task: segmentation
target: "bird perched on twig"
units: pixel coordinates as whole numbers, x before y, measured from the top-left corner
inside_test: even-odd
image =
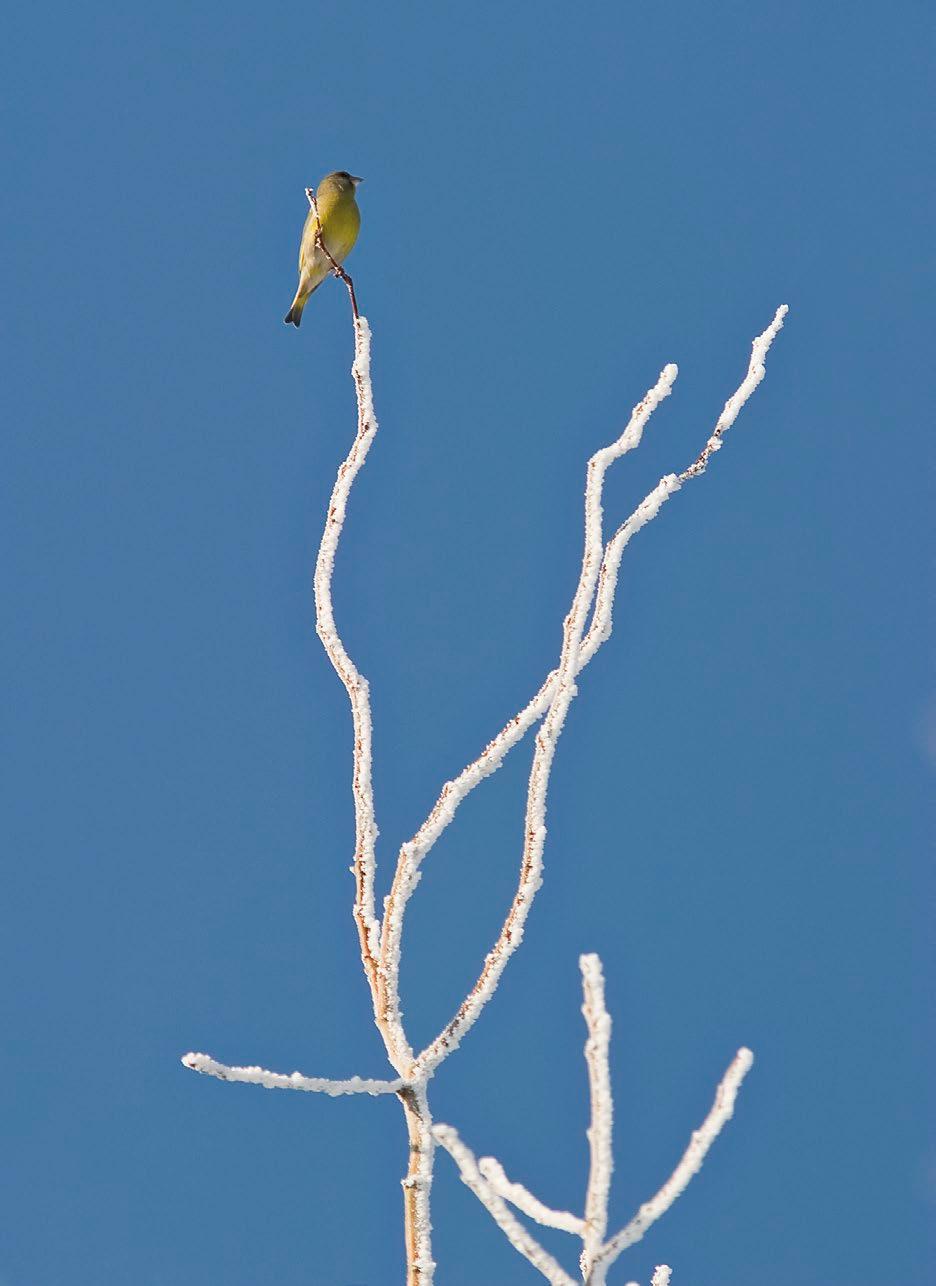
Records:
[[[329,173],[321,181],[316,192],[317,220],[315,208],[311,208],[304,225],[299,251],[299,283],[291,307],[284,320],[298,327],[308,298],[334,268],[318,242],[319,226],[322,240],[335,263],[341,264],[356,242],[360,225],[360,215],[355,196],[356,187],[363,180],[344,171]]]

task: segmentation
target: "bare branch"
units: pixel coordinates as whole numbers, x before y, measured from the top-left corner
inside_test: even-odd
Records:
[[[653,1197],[641,1207],[633,1219],[602,1248],[594,1262],[606,1271],[624,1249],[640,1240],[649,1228],[669,1209],[701,1167],[706,1155],[723,1127],[732,1116],[738,1091],[745,1076],[752,1066],[754,1056],[748,1048],[741,1048],[718,1086],[713,1106],[700,1128],[694,1132],[683,1156],[670,1177]]]
[[[546,713],[554,699],[560,672],[552,670],[532,700],[501,729],[480,755],[453,780],[445,783],[428,817],[412,839],[401,847],[391,892],[386,902],[381,947],[381,1010],[390,1018],[398,1006],[397,986],[401,941],[406,905],[419,879],[421,863],[453,819],[461,802],[483,779],[498,769],[508,753]],[[754,340],[747,376],[726,404],[705,447],[695,461],[679,475],[665,475],[608,542],[601,559],[593,618],[579,650],[574,678],[589,662],[611,634],[613,605],[622,553],[632,536],[657,515],[665,502],[690,478],[701,474],[739,412],[764,375],[765,356],[789,309],[785,304],[778,309],[770,326]],[[624,434],[606,452],[617,450],[614,458],[638,444],[643,425],[659,401],[669,393],[677,373],[675,365],[666,366],[656,387],[633,412],[636,417],[658,391],[658,395],[637,429],[633,419]],[[447,1037],[444,1031],[436,1041]]]
[[[375,851],[377,828],[374,812],[372,777],[372,722],[368,684],[347,653],[335,623],[331,590],[336,554],[343,527],[350,490],[364,462],[377,431],[370,378],[370,329],[365,318],[355,319],[355,357],[352,369],[356,388],[358,408],[357,433],[349,453],[338,470],[316,563],[314,580],[317,632],[324,648],[349,697],[352,713],[354,744],[352,792],[354,798],[356,837],[353,871],[356,888],[354,910],[365,973],[375,993],[380,926],[375,913],[374,885],[376,865]]]
[[[580,956],[584,1001],[582,1008],[588,1030],[584,1053],[588,1069],[591,1112],[591,1122],[587,1134],[590,1152],[590,1165],[585,1206],[585,1224],[581,1262],[583,1278],[587,1280],[595,1259],[603,1244],[607,1227],[608,1203],[613,1166],[612,1145],[613,1104],[611,1085],[609,1049],[612,1023],[604,1001],[604,981],[600,959],[595,953]]]
[[[601,964],[596,956],[581,957],[592,1117],[588,1134],[591,1156],[585,1218],[546,1207],[520,1184],[511,1184],[493,1157],[478,1162],[450,1126],[433,1126],[426,1093],[427,1080],[475,1022],[521,939],[532,902],[541,883],[547,794],[553,758],[567,712],[576,695],[575,679],[610,634],[619,567],[624,547],[687,479],[700,475],[764,373],[764,359],[788,309],[779,308],[770,327],[754,342],[748,375],[727,403],[701,453],[684,472],[665,476],[606,543],[603,532],[601,500],[605,473],[615,459],[638,445],[648,417],[671,390],[677,371],[669,365],[632,415],[624,434],[590,458],[586,478],[582,567],[570,610],[564,622],[560,660],[531,701],[454,781],[446,783],[427,820],[400,852],[382,924],[375,911],[376,828],[372,775],[372,715],[367,681],[349,656],[335,623],[331,591],[334,566],[351,489],[377,432],[370,375],[370,327],[358,311],[353,283],[324,243],[315,194],[306,189],[316,224],[316,243],[347,288],[354,320],[357,433],[334,484],[315,568],[316,630],[346,690],[351,704],[354,739],[352,787],[355,813],[354,912],[365,974],[371,990],[375,1019],[398,1080],[332,1080],[221,1064],[203,1054],[189,1053],[181,1060],[188,1068],[226,1080],[330,1094],[396,1094],[403,1105],[410,1139],[410,1165],[403,1181],[408,1286],[431,1286],[435,1266],[431,1248],[430,1196],[435,1141],[451,1152],[464,1178],[514,1245],[550,1282],[568,1286],[573,1281],[514,1217],[504,1198],[543,1224],[572,1232],[583,1238],[582,1268],[587,1286],[602,1286],[607,1270],[624,1247],[638,1240],[684,1189],[733,1109],[737,1089],[752,1062],[750,1051],[741,1050],[719,1087],[717,1101],[668,1182],[611,1241],[604,1242],[611,1169],[612,1108],[609,1063],[610,1019],[604,1004]],[[406,907],[420,876],[421,863],[453,818],[462,801],[537,721],[541,720],[528,781],[524,838],[517,890],[500,933],[476,981],[451,1021],[415,1060],[404,1031],[399,993],[399,962]],[[653,1286],[669,1286],[669,1269],[661,1264],[654,1273]]]
[[[269,1089],[287,1089],[326,1094],[333,1097],[354,1094],[380,1095],[385,1094],[398,1094],[406,1087],[403,1080],[390,1081],[354,1077],[344,1080],[307,1077],[296,1071],[287,1075],[266,1070],[257,1066],[239,1067],[219,1063],[206,1054],[190,1052],[181,1057],[182,1064],[190,1069],[225,1081],[259,1085]]]
[[[642,1238],[648,1228],[668,1210],[701,1167],[707,1153],[732,1113],[741,1083],[753,1063],[753,1054],[746,1048],[741,1048],[720,1082],[712,1108],[700,1128],[693,1133],[690,1144],[670,1178],[650,1201],[644,1204],[628,1225],[608,1241],[604,1242],[612,1166],[612,1125],[613,1111],[609,1056],[611,1021],[605,1005],[602,965],[598,955],[588,954],[580,957],[584,999],[582,1010],[589,1031],[584,1051],[588,1067],[592,1122],[588,1131],[591,1159],[584,1218],[544,1206],[525,1186],[509,1181],[498,1160],[488,1156],[478,1161],[450,1125],[436,1125],[433,1137],[453,1155],[463,1178],[518,1250],[539,1267],[533,1256],[543,1251],[502,1204],[508,1200],[519,1210],[543,1225],[572,1233],[582,1238],[581,1269],[584,1286],[604,1286],[610,1268],[624,1249]],[[659,1265],[652,1281],[669,1282],[669,1267]]]
[[[521,1212],[544,1226],[572,1233],[581,1236],[584,1232],[586,1221],[568,1211],[556,1210],[544,1205],[522,1184],[510,1181],[499,1162],[492,1156],[478,1159],[478,1169],[496,1193],[512,1204]]]
[[[403,1088],[398,1095],[403,1105],[409,1139],[409,1165],[403,1181],[405,1235],[407,1248],[408,1282],[414,1286],[431,1286],[435,1264],[432,1256],[430,1202],[434,1163],[434,1142],[431,1116],[424,1081]]]
[[[528,783],[524,843],[517,891],[496,943],[486,958],[479,977],[452,1020],[417,1059],[413,1067],[429,1072],[456,1048],[490,998],[509,959],[520,943],[533,899],[542,882],[542,856],[546,834],[545,820],[547,791],[554,754],[568,709],[577,694],[574,679],[579,669],[579,653],[601,568],[603,548],[601,500],[605,475],[612,462],[638,445],[645,425],[653,411],[670,392],[678,371],[670,364],[634,410],[626,429],[615,442],[595,453],[589,461],[586,478],[584,547],[580,576],[571,607],[563,626],[563,643],[552,697],[537,738]],[[381,955],[391,978],[398,967],[400,934],[405,897],[396,909],[391,904],[392,892],[384,918],[384,944],[390,947]],[[402,851],[398,872],[405,860]]]
[[[433,1128],[434,1139],[451,1154],[457,1165],[463,1182],[468,1186],[485,1207],[511,1243],[553,1286],[575,1286],[574,1281],[518,1221],[502,1198],[480,1172],[475,1156],[460,1139],[456,1129],[438,1122]]]
[[[741,409],[765,376],[765,361],[767,352],[780,329],[789,310],[787,305],[780,305],[770,326],[753,341],[751,359],[746,377],[734,394],[728,399],[711,436],[696,461],[679,475],[680,483],[705,471],[711,455],[721,447],[724,433],[733,425]]]

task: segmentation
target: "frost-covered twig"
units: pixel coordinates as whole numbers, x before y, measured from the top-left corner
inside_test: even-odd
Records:
[[[554,1286],[575,1286],[575,1282],[519,1222],[491,1183],[487,1181],[480,1171],[474,1153],[462,1142],[455,1128],[438,1122],[432,1129],[436,1142],[448,1151],[457,1165],[462,1179],[488,1211],[514,1247]]]
[[[584,1001],[582,1008],[588,1031],[584,1054],[588,1070],[591,1121],[587,1134],[590,1152],[590,1165],[585,1206],[585,1223],[581,1261],[583,1277],[587,1280],[596,1256],[602,1246],[607,1228],[608,1202],[613,1167],[612,1150],[613,1102],[611,1087],[609,1051],[611,1031],[611,1018],[606,1009],[604,997],[604,981],[600,959],[595,953],[580,956]]]
[[[665,475],[603,547],[601,498],[605,473],[613,461],[638,444],[651,411],[670,393],[677,374],[676,365],[667,365],[655,386],[634,409],[628,426],[616,442],[596,453],[589,462],[585,497],[585,546],[581,573],[570,613],[565,620],[560,664],[539,691],[546,703],[529,778],[525,837],[517,892],[496,943],[487,956],[478,979],[451,1021],[417,1058],[415,1067],[431,1071],[455,1049],[490,997],[509,958],[521,940],[530,905],[541,882],[542,852],[545,841],[545,802],[553,754],[569,706],[577,693],[573,680],[611,633],[613,605],[621,556],[631,537],[658,514],[664,503],[688,479],[699,475],[764,374],[764,357],[788,310],[782,305],[767,330],[754,341],[747,376],[726,405],[701,455],[681,475]],[[393,1013],[405,906],[419,878],[419,864],[452,819],[459,803],[483,778],[498,768],[506,752],[523,735],[518,726],[527,714],[524,731],[538,718],[536,697],[455,781],[447,784],[420,833],[401,848],[394,885],[386,905],[381,948],[382,996],[388,1015]],[[591,627],[583,639],[585,621],[594,601]]]
[[[314,574],[317,632],[324,648],[349,697],[352,713],[354,745],[352,789],[355,809],[356,838],[353,870],[356,886],[354,914],[358,928],[362,960],[373,990],[376,986],[376,960],[379,943],[379,928],[374,909],[375,846],[377,833],[371,776],[372,724],[368,684],[347,653],[335,623],[331,592],[335,559],[344,521],[350,491],[377,432],[369,374],[371,333],[366,318],[355,319],[355,357],[352,369],[358,396],[358,428],[352,447],[339,469],[330,500]]]
[[[611,1101],[607,1046],[610,1030],[598,957],[582,957],[592,1114],[589,1140],[592,1153],[585,1218],[544,1206],[523,1185],[511,1184],[493,1158],[478,1163],[450,1127],[433,1127],[426,1084],[441,1061],[456,1048],[492,994],[507,962],[520,942],[532,901],[541,882],[547,793],[554,754],[570,704],[576,695],[575,679],[609,635],[619,566],[624,546],[688,478],[699,475],[764,373],[763,359],[787,312],[779,309],[770,328],[755,341],[747,377],[727,403],[701,454],[683,473],[666,475],[606,543],[603,535],[601,499],[605,473],[612,462],[637,445],[650,414],[670,392],[677,373],[671,364],[635,410],[625,432],[589,460],[585,496],[585,533],[581,572],[563,632],[559,662],[531,701],[454,781],[446,783],[427,820],[400,852],[382,923],[375,910],[376,826],[372,779],[372,720],[368,684],[346,650],[335,621],[331,593],[335,560],[351,489],[377,431],[370,377],[370,327],[358,312],[353,283],[325,246],[319,225],[316,240],[348,290],[354,320],[355,354],[352,370],[357,398],[357,433],[333,488],[315,569],[316,626],[320,639],[350,698],[354,737],[352,790],[355,810],[354,911],[365,975],[370,986],[376,1022],[399,1080],[331,1080],[227,1066],[199,1053],[184,1056],[185,1066],[220,1079],[332,1094],[396,1094],[403,1106],[411,1146],[408,1171],[403,1181],[408,1286],[433,1286],[430,1203],[435,1140],[452,1152],[464,1177],[517,1248],[551,1281],[564,1286],[572,1280],[522,1227],[505,1204],[506,1199],[540,1222],[578,1234],[585,1244],[582,1260],[588,1286],[599,1286],[612,1259],[670,1205],[694,1173],[730,1111],[745,1066],[734,1083],[726,1076],[722,1098],[709,1117],[669,1182],[611,1242],[604,1242],[611,1171]],[[404,1029],[399,992],[400,953],[406,906],[419,879],[421,863],[453,818],[462,799],[501,764],[506,753],[540,719],[527,790],[525,829],[517,890],[499,935],[475,983],[449,1023],[415,1059]],[[654,1277],[655,1286],[666,1286],[669,1270],[661,1265]],[[314,192],[306,190],[311,209],[319,218]]]
[[[479,1158],[478,1169],[496,1193],[512,1204],[520,1211],[544,1226],[582,1235],[585,1225],[584,1220],[568,1211],[556,1210],[546,1206],[523,1185],[509,1180],[497,1158],[488,1156]]]
[[[401,1080],[391,1081],[353,1077],[343,1080],[308,1077],[296,1071],[290,1074],[276,1073],[256,1066],[242,1067],[223,1064],[202,1053],[189,1052],[180,1059],[187,1068],[225,1081],[259,1085],[269,1089],[286,1089],[323,1093],[332,1097],[357,1094],[379,1095],[399,1093],[406,1083]]]
[[[678,371],[670,364],[633,411],[628,426],[615,442],[595,453],[589,461],[586,478],[584,546],[580,576],[571,607],[563,625],[562,649],[552,695],[537,737],[528,782],[524,840],[517,891],[494,946],[487,955],[479,977],[450,1022],[416,1059],[416,1068],[430,1072],[457,1047],[493,993],[507,962],[521,941],[532,901],[542,882],[542,856],[546,834],[545,820],[548,785],[557,742],[569,707],[577,694],[574,680],[579,668],[579,654],[601,567],[603,546],[601,501],[605,475],[612,462],[639,444],[644,427],[653,411],[670,392]],[[391,971],[398,967],[400,935],[405,894],[395,908],[390,895],[384,925],[384,943],[390,948],[382,953],[381,962]],[[401,857],[401,866],[409,860]]]
[[[753,1054],[747,1047],[738,1051],[717,1089],[714,1104],[702,1125],[693,1133],[687,1149],[670,1177],[653,1197],[641,1207],[632,1220],[605,1244],[596,1260],[596,1266],[600,1265],[606,1270],[624,1249],[640,1240],[649,1228],[669,1209],[701,1167],[706,1155],[723,1127],[732,1116],[738,1091],[743,1080],[755,1060]]]
[[[712,454],[721,447],[724,433],[733,425],[741,409],[763,379],[766,373],[765,362],[767,352],[782,326],[789,309],[787,305],[780,305],[769,327],[753,341],[751,357],[747,374],[741,385],[726,403],[711,436],[697,459],[678,476],[681,483],[704,472]]]
[[[656,1266],[651,1279],[650,1286],[670,1286],[671,1276],[671,1268],[665,1264]],[[639,1283],[632,1281],[625,1284],[625,1286],[639,1286]]]
[[[720,440],[762,378],[764,358],[788,311],[788,306],[782,304],[768,328],[753,341],[751,362],[745,379],[727,403],[711,436],[697,459],[679,475],[666,475],[616,533],[606,547],[596,598],[596,612],[581,649],[579,672],[588,664],[611,633],[611,609],[621,553],[627,541],[621,538],[626,529],[627,539],[659,511],[662,504],[679,486],[674,485],[702,472],[713,450],[713,440]],[[445,783],[426,821],[405,847],[414,849],[410,859],[418,864],[451,822],[459,804],[485,778],[499,767],[508,752],[547,710],[558,671],[552,671],[535,695],[521,711],[511,719],[475,760],[452,781]],[[672,364],[663,373],[671,371],[674,379],[678,369]],[[727,420],[730,407],[734,414]]]
[[[588,1136],[591,1160],[585,1203],[585,1219],[543,1206],[523,1185],[510,1183],[498,1161],[490,1157],[477,1160],[451,1126],[435,1125],[434,1136],[454,1158],[464,1179],[516,1248],[548,1277],[549,1273],[535,1256],[545,1253],[502,1204],[504,1199],[541,1224],[576,1234],[582,1239],[581,1280],[586,1286],[605,1286],[607,1271],[626,1247],[635,1243],[668,1210],[701,1167],[705,1155],[732,1114],[740,1084],[753,1062],[753,1053],[742,1047],[717,1088],[715,1103],[669,1179],[620,1232],[605,1242],[612,1164],[611,1147],[613,1110],[609,1050],[611,1021],[605,1005],[603,971],[598,955],[588,954],[580,957],[584,1001],[582,1011],[589,1031],[584,1051],[588,1069],[591,1121]],[[658,1266],[652,1282],[669,1283],[669,1267]],[[547,1256],[544,1262],[552,1272],[554,1262]],[[518,1227],[525,1240],[518,1242]]]

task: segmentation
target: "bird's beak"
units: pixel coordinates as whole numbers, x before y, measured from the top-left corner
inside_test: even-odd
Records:
[[[361,177],[355,176],[350,176],[351,181],[355,188],[364,180]]]

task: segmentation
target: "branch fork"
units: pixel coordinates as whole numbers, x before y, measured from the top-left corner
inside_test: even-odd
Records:
[[[740,1049],[719,1084],[711,1110],[691,1140],[669,1179],[620,1231],[606,1240],[610,1186],[613,1168],[612,1153],[613,1102],[609,1059],[611,1020],[605,1005],[603,971],[598,955],[580,956],[584,1001],[582,1009],[588,1032],[585,1048],[592,1118],[587,1132],[590,1157],[584,1216],[548,1207],[520,1183],[509,1180],[500,1162],[491,1156],[477,1159],[452,1126],[438,1123],[432,1128],[436,1140],[454,1159],[464,1183],[472,1190],[514,1247],[554,1286],[577,1286],[574,1280],[513,1215],[510,1205],[540,1225],[568,1232],[582,1239],[579,1281],[586,1286],[604,1286],[608,1271],[624,1249],[638,1241],[683,1192],[725,1124],[731,1118],[740,1085],[752,1065],[754,1056],[747,1048]],[[652,1283],[669,1282],[669,1268],[663,1265],[656,1269]]]

